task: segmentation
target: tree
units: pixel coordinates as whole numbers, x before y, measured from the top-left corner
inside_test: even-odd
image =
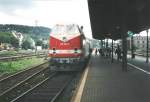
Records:
[[[41,40],[37,40],[36,42],[36,46],[42,46],[43,42]]]
[[[29,49],[31,49],[31,45],[29,41],[27,40],[25,40],[22,44],[22,48],[26,50]]]
[[[18,48],[19,46],[19,40],[15,39],[17,38],[11,37],[10,38],[10,43],[11,43],[13,47]]]
[[[48,49],[48,44],[42,44],[42,49]]]
[[[0,31],[3,32],[9,32],[13,30],[14,30],[21,33],[29,35],[33,38],[37,39],[41,38],[45,38],[49,37],[49,34],[51,30],[50,28],[39,26],[38,27],[30,26],[22,25],[8,24],[2,25],[4,24],[0,24]]]
[[[0,32],[0,43],[8,43],[12,45],[13,47],[18,48],[19,47],[19,43],[18,39],[15,38],[11,33],[5,32]]]

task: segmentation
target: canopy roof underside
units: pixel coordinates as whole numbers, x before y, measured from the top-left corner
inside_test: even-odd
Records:
[[[110,38],[117,39],[121,38],[122,31],[124,28],[128,31],[129,30],[135,33],[139,33],[139,32],[150,28],[150,0],[88,0],[89,11],[91,24],[92,30],[92,34],[94,38],[99,39]]]

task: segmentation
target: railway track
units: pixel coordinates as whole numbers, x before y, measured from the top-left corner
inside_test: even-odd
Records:
[[[16,60],[24,58],[29,58],[35,56],[44,57],[46,55],[44,54],[34,54],[30,55],[20,55],[16,56],[2,57],[1,56],[0,61],[9,61]]]
[[[14,86],[21,82],[22,81],[28,78],[32,75],[38,73],[44,69],[48,67],[48,62],[45,62],[41,64],[28,69],[22,71],[9,76],[4,78],[0,80],[0,96],[9,90]]]
[[[56,101],[59,96],[64,90],[71,80],[75,74],[76,73],[68,72],[57,72],[55,73],[48,78],[43,81],[39,84],[23,94],[11,101],[12,102],[52,102]]]
[[[16,85],[12,88],[0,96],[0,101],[3,102],[9,102],[20,95],[20,94],[24,93],[41,82],[42,81],[46,79],[48,77],[49,73],[49,69],[47,68],[45,69],[44,69],[38,73],[33,75],[29,78],[24,80],[25,81],[22,81],[18,84]]]
[[[8,76],[8,82],[7,80],[5,84],[3,82],[3,88],[5,88],[5,90],[2,89],[1,88],[2,93],[0,91],[0,102],[55,102],[58,98],[58,100],[61,99],[61,95],[63,95],[65,91],[70,85],[71,81],[74,80],[74,79],[77,74],[77,72],[53,72],[49,70],[51,68],[45,68],[43,65],[43,68],[36,73],[28,75],[28,77],[22,79],[22,77],[21,76],[26,76],[27,73],[22,75],[20,76],[18,75],[11,79],[11,77],[10,76],[10,80]],[[15,78],[18,78],[19,76],[21,79],[15,80]],[[4,86],[6,85],[9,85],[5,87]],[[5,80],[4,78],[3,80]],[[1,87],[0,85],[0,89]],[[16,81],[18,82],[15,82]]]

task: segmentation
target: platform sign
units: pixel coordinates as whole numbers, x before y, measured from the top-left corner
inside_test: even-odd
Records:
[[[131,37],[135,34],[131,31],[128,31],[127,33],[129,38],[130,37]]]

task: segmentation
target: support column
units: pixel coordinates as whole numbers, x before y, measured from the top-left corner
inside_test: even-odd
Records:
[[[146,30],[147,34],[147,41],[146,54],[146,63],[150,62],[149,61],[149,50],[148,52],[149,47],[148,34],[148,30]]]
[[[103,48],[103,40],[101,40],[101,48]]]
[[[107,41],[106,40],[108,39],[105,39],[105,49],[107,46]]]
[[[126,8],[127,9],[123,9],[122,20],[121,18],[122,21],[121,26],[122,36],[121,34],[122,40],[122,50],[123,54],[122,59],[122,70],[126,72],[127,70],[127,36],[128,22],[128,17],[129,19],[128,12],[129,10],[127,6],[128,6],[128,1],[126,0],[124,0],[120,3],[122,4],[122,8]]]
[[[103,44],[105,49],[106,46],[105,45],[105,38]]]
[[[113,64],[113,38],[112,40],[112,49],[111,53],[112,51],[112,56],[111,61]]]
[[[133,35],[131,38],[131,57],[132,59],[135,58],[134,51],[134,46],[133,39]]]
[[[122,61],[122,71],[127,71],[127,38],[126,40],[127,35],[127,31],[125,27],[123,25],[122,34],[123,32],[122,37],[122,54],[123,52]]]
[[[106,48],[108,48],[108,38],[106,41]]]

